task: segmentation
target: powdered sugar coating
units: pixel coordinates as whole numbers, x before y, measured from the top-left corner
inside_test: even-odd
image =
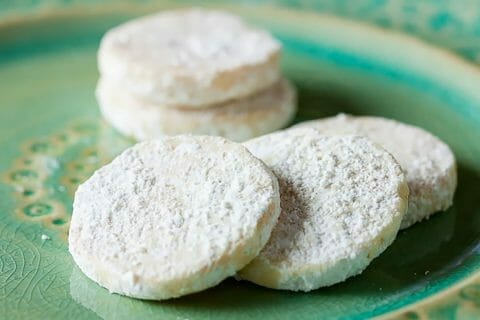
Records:
[[[209,287],[232,275],[256,256],[267,240],[279,214],[279,192],[276,178],[262,162],[252,156],[244,147],[219,137],[196,136],[178,136],[138,144],[127,150],[110,163],[94,173],[92,177],[79,187],[76,193],[69,236],[69,249],[76,263],[87,276],[113,292],[144,299],[165,299],[195,292]]]
[[[378,117],[358,117],[341,114],[335,117],[328,118],[305,122],[298,126],[312,127],[326,134],[354,134],[363,135],[382,146],[394,156],[405,172],[410,191],[409,202],[409,208],[407,214],[402,222],[401,229],[406,228],[438,211],[445,210],[451,206],[457,183],[456,161],[454,155],[448,146],[432,134],[420,128],[405,124],[396,121]]]
[[[98,55],[99,68],[102,76],[112,82],[120,83],[137,95],[162,105],[189,108],[203,108],[209,105],[249,95],[268,87],[278,80],[280,76],[278,66],[281,45],[266,32],[249,26],[238,17],[222,11],[201,9],[196,8],[166,11],[133,20],[110,30],[102,40]]]
[[[250,140],[245,144],[250,151],[268,164],[279,180],[282,209],[279,220],[268,242],[259,255],[239,274],[243,278],[271,288],[307,291],[334,284],[359,273],[394,240],[406,209],[408,190],[403,173],[391,155],[365,138],[356,136],[334,137],[324,136],[312,129],[291,129]]]
[[[104,118],[119,131],[138,140],[157,138],[167,135],[172,135],[188,133],[197,134],[218,135],[236,141],[244,141],[260,135],[268,133],[286,126],[294,116],[296,109],[296,98],[295,91],[287,80],[282,80],[266,90],[249,97],[224,103],[208,109],[193,110],[166,108],[136,99],[126,91],[112,85],[101,78],[97,87],[97,98]]]

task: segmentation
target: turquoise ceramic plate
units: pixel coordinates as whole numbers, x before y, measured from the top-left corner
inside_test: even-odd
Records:
[[[480,73],[477,68],[449,54],[408,37],[310,13],[271,7],[233,6],[227,8],[272,31],[285,45],[283,69],[299,88],[300,109],[296,122],[342,112],[392,117],[428,129],[446,141],[453,149],[459,161],[459,184],[454,205],[451,209],[400,233],[394,244],[361,275],[335,286],[306,294],[275,291],[231,279],[205,292],[166,302],[146,302],[110,294],[83,276],[75,266],[67,250],[66,236],[75,187],[95,170],[133,142],[123,138],[101,121],[94,96],[97,75],[95,57],[99,39],[108,28],[126,19],[171,5],[157,4],[96,6],[95,9],[79,6],[46,7],[17,15],[14,11],[0,19],[0,273],[0,314],[2,318],[41,318],[184,319],[303,319],[389,317],[478,318],[480,302],[480,284],[476,271],[480,266],[480,257],[477,249],[480,230],[480,198],[477,193],[480,182]]]

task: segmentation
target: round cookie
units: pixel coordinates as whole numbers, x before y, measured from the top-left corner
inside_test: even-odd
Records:
[[[134,137],[137,141],[161,137],[167,135],[174,135],[187,133],[213,135],[222,136],[235,141],[244,141],[254,137],[274,131],[287,125],[295,115],[296,107],[295,89],[285,80],[281,80],[272,87],[250,97],[225,103],[208,109],[194,110],[163,108],[144,101],[137,100],[124,90],[112,86],[101,78],[97,90],[97,98],[104,118],[114,127],[123,134]]]
[[[366,138],[357,136],[325,136],[313,129],[289,129],[254,139],[245,143],[248,149],[270,167],[279,180],[281,199],[281,214],[269,240],[258,256],[239,273],[240,277],[269,288],[308,291],[340,282],[363,271],[395,238],[407,207],[408,188],[401,168],[390,154]]]
[[[271,171],[242,146],[219,137],[197,136],[178,136],[140,143],[126,150],[109,164],[95,172],[76,192],[69,235],[69,250],[80,269],[90,278],[112,292],[143,299],[166,299],[196,292],[215,285],[244,266],[255,257],[267,241],[280,212],[278,183]]]
[[[335,117],[310,121],[299,124],[298,127],[312,127],[326,134],[354,134],[363,135],[382,146],[393,155],[405,172],[410,191],[408,211],[401,225],[401,229],[407,228],[417,222],[429,217],[433,213],[449,208],[452,204],[457,182],[456,162],[453,154],[449,147],[439,139],[423,129],[380,117],[358,117],[341,114]]]
[[[99,68],[102,76],[112,83],[119,83],[122,87],[127,88],[134,94],[160,105],[187,108],[204,108],[210,105],[250,95],[270,86],[280,78],[279,68],[280,44],[267,32],[247,25],[238,17],[228,13],[216,10],[194,9],[180,9],[162,12],[133,20],[110,30],[101,41],[98,57]]]

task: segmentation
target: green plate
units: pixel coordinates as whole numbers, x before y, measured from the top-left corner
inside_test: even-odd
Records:
[[[377,316],[415,318],[422,317],[472,319],[480,318],[480,276],[477,272],[480,262],[478,247],[480,231],[480,198],[478,193],[480,182],[480,70],[452,55],[408,37],[341,20],[310,13],[265,6],[231,6],[227,8],[244,16],[250,21],[272,31],[284,44],[283,69],[299,88],[300,108],[297,121],[335,114],[341,111],[357,114],[372,114],[389,117],[420,126],[438,135],[453,148],[459,163],[459,184],[453,207],[399,234],[394,244],[361,275],[340,284],[306,294],[276,291],[229,279],[216,287],[201,293],[165,302],[147,302],[110,294],[86,278],[75,266],[68,252],[66,239],[73,195],[77,185],[133,141],[123,138],[101,120],[94,96],[94,89],[97,78],[96,55],[99,39],[108,28],[134,16],[171,6],[165,2],[132,6],[127,5],[79,6],[46,7],[33,13],[11,13],[0,20],[0,312],[2,318],[84,319],[103,318],[119,319],[148,318],[175,319],[287,319],[366,318]]]

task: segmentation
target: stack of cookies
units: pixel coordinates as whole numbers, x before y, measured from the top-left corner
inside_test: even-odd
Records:
[[[245,140],[285,126],[295,113],[295,91],[280,74],[278,66],[280,46],[268,33],[250,27],[238,18],[222,12],[195,9],[166,12],[127,23],[109,32],[102,41],[99,56],[101,74],[97,94],[104,117],[118,130],[139,140],[157,138],[136,144],[92,175],[76,192],[69,234],[69,249],[77,265],[87,276],[112,292],[138,298],[160,300],[186,295],[211,287],[232,275],[269,288],[297,291],[309,291],[338,283],[360,273],[393,242],[399,231],[451,206],[457,183],[455,156],[447,145],[425,130],[384,118],[341,115],[299,124],[294,128],[264,135],[240,144],[224,138],[205,135],[220,135],[235,140]],[[204,135],[177,135],[181,133],[192,133]]]
[[[104,36],[99,49],[98,59],[101,76],[97,88],[97,96],[104,119],[122,133],[138,140],[143,140],[185,133],[217,135],[237,141],[241,141],[279,129],[287,125],[296,112],[295,91],[287,80],[282,77],[279,68],[281,45],[268,33],[248,25],[238,17],[221,11],[200,9],[185,9],[163,12],[131,21],[112,29]]]

